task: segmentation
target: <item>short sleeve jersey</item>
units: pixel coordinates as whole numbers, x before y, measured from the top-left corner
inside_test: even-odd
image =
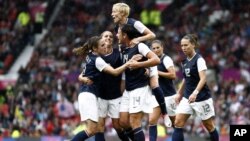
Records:
[[[199,71],[206,70],[207,68],[205,62],[205,60],[198,54],[197,53],[194,57],[189,60],[187,59],[184,60],[182,64],[183,69],[182,72],[185,79],[185,86],[184,93],[184,97],[188,99],[189,97],[196,88],[200,80],[199,73]],[[210,90],[209,89],[206,83],[203,88],[202,88],[197,96],[196,101],[197,102],[205,100],[210,98],[211,96]]]
[[[145,32],[146,27],[143,23],[139,21],[132,18],[128,18],[127,23],[125,24],[132,25],[133,28],[134,26],[134,30],[137,31],[136,37],[144,36],[143,35],[144,30]],[[116,34],[118,31],[118,27],[119,29],[118,25],[116,25],[115,30]]]
[[[135,89],[138,88],[145,86],[148,84],[148,76],[145,75],[145,68],[140,68],[131,70],[129,68],[125,70],[125,85],[126,90],[130,91]],[[127,61],[133,57],[133,55],[140,54],[144,56],[140,61],[144,61],[147,60],[146,56],[147,54],[150,50],[147,45],[144,44],[144,43],[140,43],[131,48],[126,48],[123,54],[123,63],[127,62]]]
[[[101,76],[101,72],[108,64],[100,57],[91,53],[87,55],[86,60],[86,65],[84,71],[84,75],[93,81],[93,84],[89,85],[82,84],[80,88],[80,91],[83,92],[90,92],[96,95],[99,95],[100,83]]]
[[[160,86],[162,89],[164,93],[165,98],[167,96],[171,96],[175,94],[176,94],[176,89],[175,91],[174,83],[172,79],[164,78],[166,77],[159,76],[159,82]],[[167,68],[174,66],[172,59],[168,56],[167,55],[163,55],[163,57],[161,59],[161,63],[157,66],[159,71],[166,72],[168,72]]]
[[[100,89],[101,93],[99,95],[100,98],[108,100],[115,99],[122,96],[120,87],[121,81],[121,75],[117,76],[114,76],[110,74],[103,72],[102,71],[101,78],[101,82]],[[116,48],[114,48],[111,54],[110,54],[103,56],[102,57],[106,63],[110,64],[113,68],[117,68],[121,66],[122,64],[120,53],[118,49]]]

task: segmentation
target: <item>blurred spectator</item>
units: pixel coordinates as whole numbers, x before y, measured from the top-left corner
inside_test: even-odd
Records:
[[[15,60],[22,51],[27,44],[31,41],[31,31],[32,33],[31,28],[33,23],[31,21],[28,4],[31,1],[27,0],[22,0],[18,1],[0,1],[1,8],[0,11],[1,15],[0,20],[0,74],[4,74],[8,72],[9,69]]]
[[[160,25],[161,27],[162,22],[161,24],[161,11],[157,9],[155,3],[151,2],[150,4],[149,2],[141,12],[140,14],[140,18],[143,24],[147,26],[149,28],[153,30],[157,30]]]
[[[75,116],[75,111],[72,103],[68,101],[68,100],[63,97],[65,96],[61,96],[61,97],[56,104],[56,111],[58,112],[58,116],[61,118],[69,118],[73,116]]]
[[[45,17],[45,13],[47,6],[48,2],[38,1],[31,1],[29,4],[30,9],[30,13],[34,24],[34,28],[33,32],[36,33],[41,33],[42,31],[43,26]]]

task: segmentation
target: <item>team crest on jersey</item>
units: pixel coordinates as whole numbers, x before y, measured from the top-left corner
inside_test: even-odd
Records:
[[[126,54],[124,55],[123,56],[123,63],[126,63],[128,60],[128,55]]]
[[[87,63],[90,63],[91,61],[91,60],[87,54],[85,61],[86,60]]]

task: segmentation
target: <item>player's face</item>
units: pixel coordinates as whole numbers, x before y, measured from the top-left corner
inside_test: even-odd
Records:
[[[102,40],[99,40],[98,45],[98,49],[97,47],[96,52],[100,55],[105,55],[107,51],[107,47],[104,39],[100,39]]]
[[[192,55],[192,54],[194,50],[194,45],[190,43],[191,42],[187,39],[182,39],[181,42],[181,48],[184,54],[188,56]]]
[[[119,43],[123,43],[123,38],[124,40],[121,29],[119,27],[116,37],[117,35],[117,37],[119,41]]]
[[[102,37],[107,45],[108,46],[112,46],[113,42],[113,34],[111,32],[107,31],[103,33]]]
[[[160,57],[163,53],[163,47],[158,43],[153,43],[151,46],[152,51],[158,56]]]
[[[118,8],[113,7],[112,10],[112,14],[111,15],[113,19],[114,23],[119,24],[122,18],[122,15],[118,9]]]

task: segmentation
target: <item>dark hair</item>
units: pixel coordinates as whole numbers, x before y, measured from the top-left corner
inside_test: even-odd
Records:
[[[199,47],[198,36],[195,34],[187,34],[181,39],[186,39],[190,41],[191,44],[195,45],[195,48],[198,48]]]
[[[93,51],[93,49],[98,47],[98,43],[101,39],[101,37],[99,36],[94,36],[90,38],[81,46],[73,49],[73,53],[75,53],[77,55],[85,55],[92,51]]]
[[[106,30],[102,32],[100,36],[101,37],[103,37],[104,33],[109,32],[112,34],[113,37],[113,33],[111,31],[107,30]]]
[[[131,25],[130,24],[126,24],[122,26],[121,25],[121,29],[122,33],[126,33],[129,39],[131,40],[139,36],[140,33]]]

